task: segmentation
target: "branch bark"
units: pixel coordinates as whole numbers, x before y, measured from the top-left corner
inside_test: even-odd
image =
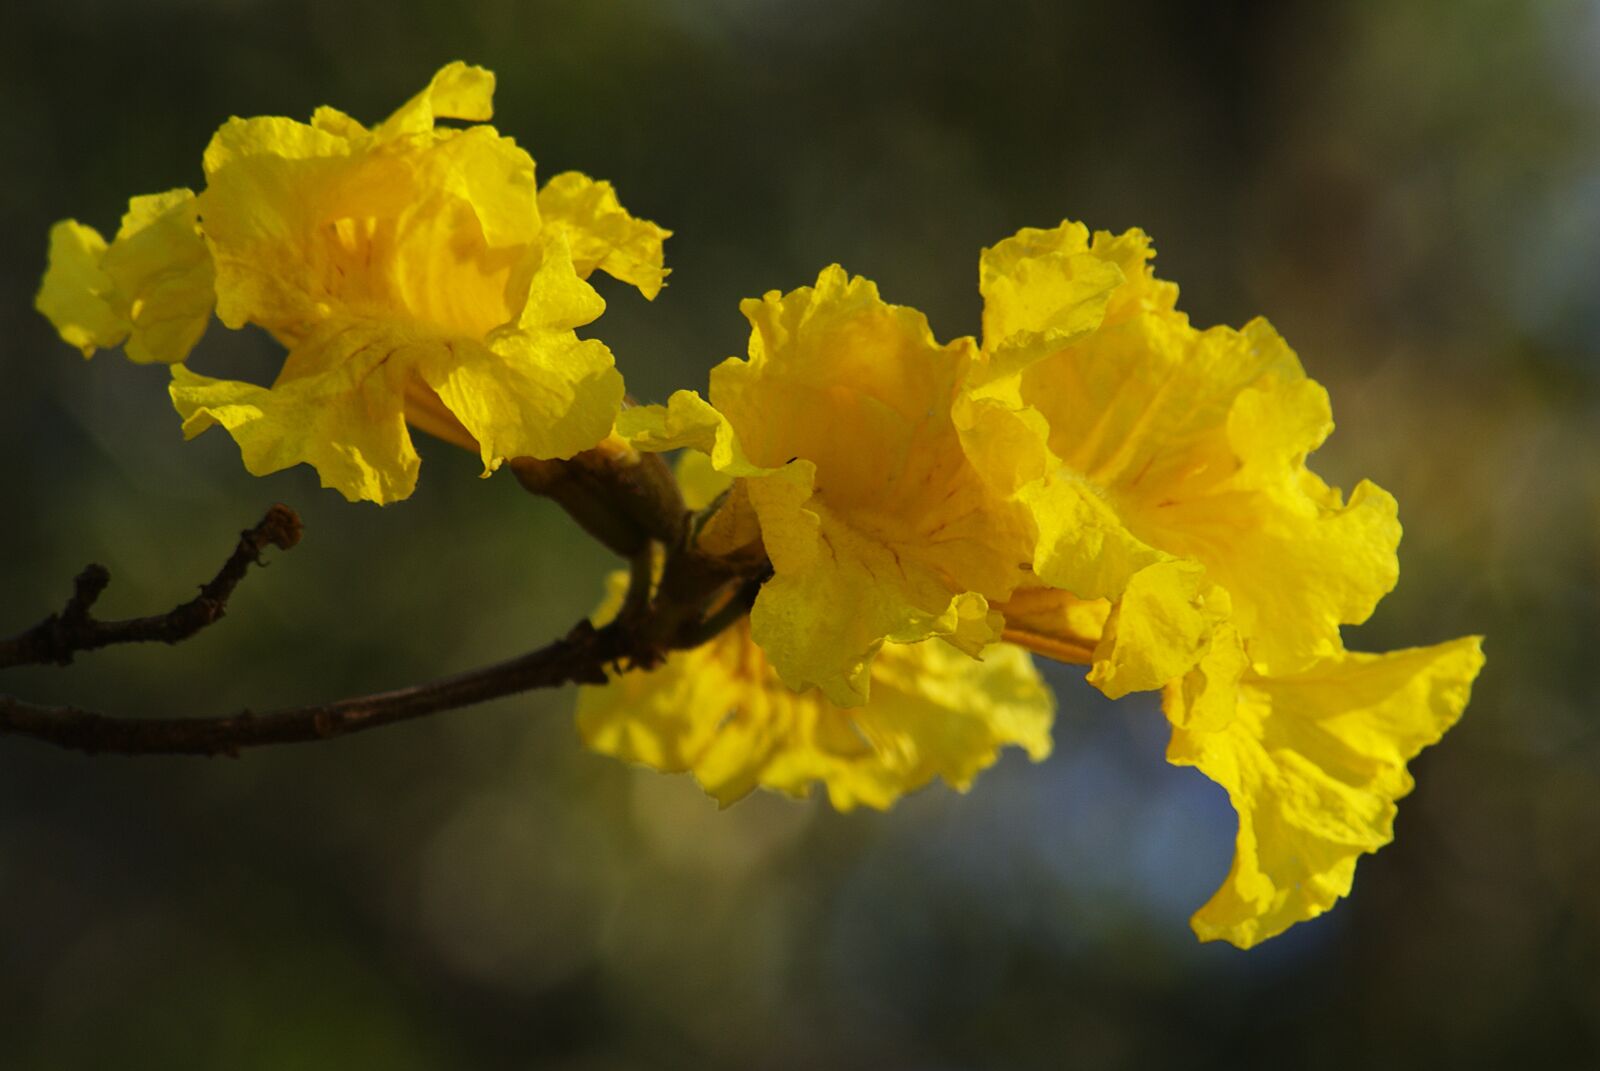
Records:
[[[89,754],[154,755],[237,755],[242,749],[266,745],[314,741],[360,732],[527,691],[573,683],[605,684],[608,667],[652,667],[669,651],[698,645],[710,638],[709,627],[724,628],[733,618],[707,609],[730,584],[741,584],[733,599],[749,601],[751,580],[729,571],[680,542],[670,553],[664,576],[694,576],[699,587],[679,583],[670,601],[652,599],[652,547],[634,557],[623,613],[600,629],[582,620],[561,639],[517,658],[419,685],[347,699],[268,712],[187,718],[126,719],[69,706],[48,706],[0,695],[0,735],[18,735]],[[109,623],[93,621],[86,613],[108,578],[102,568],[87,569],[66,609],[11,642],[20,651],[65,655],[109,643],[156,639],[175,642],[220,616],[226,598],[265,544],[292,547],[299,536],[299,521],[287,507],[275,506],[259,526],[243,533],[233,556],[197,599],[161,617]],[[19,661],[52,661],[51,657],[28,657]]]
[[[102,565],[90,564],[75,579],[74,592],[61,612],[54,614],[24,632],[0,642],[0,669],[27,664],[70,664],[77,653],[121,643],[154,642],[177,644],[224,616],[227,601],[251,565],[262,565],[260,555],[268,545],[287,550],[297,545],[303,529],[298,515],[286,505],[275,504],[255,526],[242,532],[236,548],[213,579],[202,585],[199,596],[163,614],[108,622],[95,619],[90,610],[109,583],[110,574]]]
[[[583,621],[563,638],[518,658],[416,686],[337,701],[258,714],[247,711],[225,717],[125,719],[71,707],[38,705],[0,695],[0,734],[20,735],[86,754],[109,753],[125,755],[236,755],[241,749],[265,745],[313,741],[360,732],[525,691],[571,683],[604,683],[606,665],[650,658],[643,635],[620,620],[598,630]]]

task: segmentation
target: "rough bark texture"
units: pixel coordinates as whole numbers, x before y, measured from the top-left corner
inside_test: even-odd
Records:
[[[230,755],[248,747],[319,740],[380,727],[525,691],[571,683],[604,683],[606,665],[644,657],[638,633],[620,621],[597,630],[584,621],[561,639],[519,658],[420,685],[333,702],[256,714],[248,711],[226,716],[190,718],[126,719],[71,707],[42,706],[0,695],[0,733],[21,735],[84,753]]]
[[[275,504],[255,526],[242,532],[237,547],[213,579],[203,585],[195,598],[163,614],[110,622],[96,620],[90,610],[111,580],[108,570],[97,564],[88,565],[74,582],[74,592],[62,611],[10,639],[0,641],[0,668],[29,664],[70,664],[77,653],[116,644],[142,642],[179,643],[223,617],[227,601],[251,565],[262,565],[260,555],[268,545],[287,550],[298,544],[303,530],[299,516],[287,506]]]
[[[230,755],[249,747],[327,739],[480,703],[512,694],[571,683],[605,683],[608,667],[652,667],[670,650],[699,645],[747,609],[760,580],[688,546],[682,502],[654,485],[671,476],[633,464],[623,480],[602,465],[572,466],[556,475],[565,486],[607,486],[618,501],[633,501],[637,536],[630,535],[630,588],[618,618],[600,629],[582,620],[562,638],[520,657],[419,685],[331,702],[260,713],[248,711],[216,716],[128,719],[67,706],[48,706],[0,695],[0,735],[23,736],[84,753]],[[287,550],[299,541],[302,523],[290,508],[276,504],[256,526],[243,532],[232,555],[196,598],[162,615],[112,622],[94,620],[89,609],[110,580],[106,569],[93,564],[78,577],[73,595],[62,611],[0,645],[0,668],[25,664],[68,664],[76,653],[114,644],[146,641],[179,642],[220,618],[234,588],[268,545]],[[661,590],[654,590],[656,542],[669,535]]]

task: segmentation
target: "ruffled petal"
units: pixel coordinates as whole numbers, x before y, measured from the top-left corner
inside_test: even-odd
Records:
[[[117,345],[127,336],[128,324],[114,309],[109,299],[114,291],[114,283],[101,267],[107,245],[99,231],[73,220],[55,223],[50,232],[48,266],[35,302],[36,309],[48,318],[63,340],[79,349],[87,359],[97,350]]]
[[[785,683],[797,691],[815,685],[839,706],[856,706],[865,701],[869,689],[871,660],[886,639],[908,644],[939,635],[969,648],[999,639],[999,620],[991,620],[984,597],[974,592],[952,592],[944,576],[908,549],[906,553],[856,529],[815,499],[815,465],[799,460],[771,475],[750,480],[747,485],[775,576],[764,585],[752,611],[752,633]]]
[[[215,276],[212,258],[200,232],[196,196],[185,188],[132,199],[115,240],[107,250],[101,268],[113,279],[118,294],[126,297],[130,334],[124,350],[136,363],[176,363],[185,360],[207,328],[215,303]]]
[[[1071,471],[1062,470],[1021,488],[1017,499],[1029,507],[1039,532],[1032,562],[1034,574],[1044,582],[1086,599],[1119,598],[1135,575],[1144,569],[1172,558],[1138,539],[1097,489]]]
[[[1135,691],[1155,690],[1180,677],[1199,663],[1209,646],[1213,628],[1228,618],[1230,603],[1227,592],[1206,582],[1204,569],[1196,563],[1174,559],[1142,570],[1131,579],[1107,618],[1101,639],[1095,649],[1088,681],[1114,700]]]
[[[509,331],[495,335],[489,346],[461,343],[429,347],[417,366],[422,377],[479,444],[486,475],[510,457],[567,458],[592,447],[609,434],[624,393],[622,377],[616,372],[611,352],[598,340],[580,340],[570,333]]]
[[[735,481],[733,477],[716,465],[709,451],[687,450],[680,455],[673,470],[686,508],[696,511],[707,508],[720,496],[730,491]],[[623,419],[619,417],[617,434],[622,435]]]
[[[691,447],[711,455],[715,469],[742,479],[735,493],[754,513],[775,576],[765,584],[752,612],[753,633],[783,680],[796,690],[816,685],[839,706],[858,706],[868,696],[871,661],[884,642],[911,643],[936,636],[973,655],[998,639],[1003,620],[989,609],[989,599],[1002,599],[1025,578],[1033,531],[1025,510],[984,479],[964,454],[954,403],[973,356],[970,340],[939,346],[919,312],[882,303],[873,284],[834,267],[822,271],[815,286],[743,303],[752,328],[748,360],[729,359],[712,371],[712,404],[689,392],[677,392],[667,405],[625,410],[618,431],[641,450]]]
[[[50,263],[35,304],[52,322],[65,340],[86,354],[125,342],[126,356],[138,363],[174,363],[184,361],[207,327],[215,301],[213,261],[199,230],[195,194],[185,188],[133,198],[116,237],[108,246],[98,232],[75,221],[59,222],[51,231]]]
[[[517,307],[515,318],[511,326],[523,331],[569,331],[592,322],[605,311],[605,302],[598,292],[576,272],[566,241],[558,236],[543,242],[537,252],[537,262]],[[512,278],[514,283],[522,277],[520,272]]]
[[[1050,476],[1056,466],[1047,448],[1048,426],[1037,410],[1021,406],[1019,401],[978,395],[975,391],[962,391],[951,410],[968,462],[997,493],[1009,499],[1027,486]]]
[[[510,138],[501,136],[491,127],[480,126],[454,132],[436,139],[425,154],[419,154],[420,182],[436,196],[446,197],[468,205],[489,250],[523,247],[548,238],[537,207],[536,167],[532,157]],[[428,251],[437,258],[442,243],[428,243]]]
[[[1121,267],[1091,252],[1089,231],[1080,223],[1065,222],[1053,230],[1028,228],[982,252],[980,259],[980,291],[983,296],[983,348],[998,375],[1007,373],[1100,327],[1112,296],[1125,281]]]
[[[1350,890],[1358,857],[1391,841],[1397,801],[1413,787],[1405,764],[1455,723],[1469,699],[1471,685],[1483,663],[1480,637],[1470,637],[1435,646],[1378,654],[1340,653],[1294,674],[1268,677],[1249,671],[1235,636],[1220,635],[1217,650],[1190,679],[1167,688],[1165,708],[1174,728],[1167,758],[1175,764],[1195,766],[1227,791],[1240,820],[1233,867],[1220,889],[1192,920],[1201,940],[1223,939],[1245,949],[1325,911]]]
[[[998,638],[1000,618],[988,610],[989,599],[1003,599],[1024,578],[1033,532],[1024,509],[997,491],[966,459],[954,413],[955,399],[975,356],[969,340],[938,345],[920,312],[882,302],[874,285],[834,267],[822,271],[815,286],[743,303],[752,327],[748,361],[728,360],[712,372],[712,401],[753,463],[776,471],[747,477],[748,491],[774,571],[752,611],[753,633],[790,687],[818,686],[838,705],[859,705],[868,694],[871,658],[885,640],[904,644],[939,636],[970,652]]]
[[[238,444],[248,472],[264,476],[302,462],[314,466],[324,486],[334,488],[351,501],[364,500],[385,504],[408,497],[414,488],[419,464],[404,418],[407,385],[412,375],[402,341],[358,326],[313,339],[295,353],[277,383],[270,388],[198,375],[175,365],[169,393],[182,419],[185,438],[192,438],[216,424],[226,428]]]
[[[1104,326],[1115,326],[1140,315],[1150,315],[1180,323],[1187,323],[1187,316],[1175,309],[1179,292],[1177,284],[1156,278],[1153,263],[1155,251],[1151,238],[1139,228],[1132,228],[1120,234],[1103,231],[1094,232],[1090,249],[1095,258],[1119,268],[1124,280],[1109,299]]]
[[[1126,509],[1132,523],[1150,543],[1205,565],[1212,580],[1229,590],[1236,624],[1250,642],[1250,653],[1262,673],[1290,672],[1341,650],[1340,625],[1362,623],[1397,581],[1400,529],[1394,497],[1367,480],[1359,484],[1347,501],[1304,468],[1304,455],[1322,441],[1331,425],[1326,394],[1315,382],[1273,380],[1241,392],[1230,409],[1225,431],[1236,469],[1224,479],[1177,481]]]
[[[749,462],[740,445],[737,434],[726,418],[695,392],[679,390],[670,397],[667,406],[651,405],[628,408],[618,415],[616,432],[638,449],[650,452],[662,452],[683,448],[694,449],[708,456],[715,471],[731,476],[758,475],[775,471]]]
[[[415,344],[417,373],[477,442],[487,475],[511,457],[568,458],[610,435],[625,389],[609,349],[597,340],[580,340],[570,328],[589,322],[603,311],[604,302],[574,271],[564,243],[558,241],[545,249],[539,267],[530,280],[518,322],[491,332],[483,344],[470,339],[427,341]]]
[[[1000,638],[1002,619],[988,611],[983,597],[972,592],[951,596],[929,575],[913,575],[888,582],[875,568],[888,567],[889,562],[845,556],[801,573],[778,575],[764,585],[752,611],[752,633],[790,688],[816,687],[841,707],[859,706],[869,698],[871,662],[886,641],[913,642],[932,637],[945,638],[971,653]]]
[[[958,791],[968,791],[977,775],[996,761],[1003,746],[1019,746],[1036,762],[1050,755],[1054,702],[1026,653],[1007,646],[989,647],[979,662],[937,642],[910,645],[886,644],[874,663],[872,701],[850,711],[831,706],[819,696],[810,700],[812,719],[796,719],[809,733],[809,746],[778,749],[762,774],[762,785],[797,796],[806,795],[812,782],[824,783],[834,808],[846,812],[858,804],[884,810],[901,796],[939,777]]]
[[[319,130],[347,140],[357,140],[368,136],[368,129],[356,119],[340,110],[331,106],[320,106],[313,111],[310,125]]]
[[[430,133],[434,130],[436,120],[443,118],[483,122],[492,118],[495,75],[486,69],[455,61],[438,70],[427,87],[400,107],[373,132],[379,140],[389,140],[405,136]]]
[[[538,205],[546,228],[565,237],[571,247],[573,260],[581,277],[597,269],[637,288],[648,299],[653,299],[661,289],[668,271],[663,267],[663,241],[672,233],[650,222],[632,217],[621,205],[610,182],[594,180],[578,172],[566,172],[552,178],[538,193]]]
[[[674,653],[657,669],[614,674],[606,686],[581,689],[578,714],[579,733],[592,750],[667,772],[687,771],[725,807],[757,787],[805,797],[820,782],[840,811],[863,805],[881,809],[938,776],[964,791],[1005,745],[1021,745],[1036,762],[1049,754],[1053,700],[1024,651],[1002,646],[986,650],[983,662],[974,661],[942,644],[886,645],[875,663],[872,699],[866,706],[841,709],[816,692],[796,693],[780,683],[742,623],[700,649]]]

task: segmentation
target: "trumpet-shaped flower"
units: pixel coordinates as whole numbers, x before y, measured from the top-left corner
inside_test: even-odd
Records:
[[[1195,767],[1226,790],[1239,819],[1235,854],[1228,878],[1191,921],[1202,940],[1221,939],[1246,948],[1326,911],[1350,890],[1358,857],[1391,842],[1397,801],[1413,787],[1405,764],[1444,734],[1461,715],[1483,661],[1480,637],[1467,637],[1429,647],[1378,654],[1338,651],[1290,674],[1265,674],[1252,667],[1237,629],[1225,621],[1210,632],[1205,652],[1196,667],[1164,687],[1163,708],[1173,729],[1166,757],[1170,763]],[[1057,589],[1029,585],[1003,605],[1007,639],[1063,661],[1088,662],[1104,643],[1115,611],[1105,600],[1083,601]]]
[[[608,683],[580,690],[577,721],[582,740],[595,751],[667,772],[687,771],[725,807],[759,786],[798,797],[808,795],[813,784],[823,784],[834,807],[846,811],[860,804],[880,809],[938,776],[963,792],[1005,745],[1021,745],[1036,762],[1050,754],[1054,701],[1025,651],[1007,644],[990,647],[980,663],[944,643],[885,644],[872,664],[871,697],[864,705],[842,709],[814,689],[796,693],[782,682],[753,638],[746,618],[701,647],[672,653],[656,668],[613,673]],[[684,455],[678,477],[690,507],[701,508],[729,485],[728,476],[712,471],[699,454]],[[609,618],[620,604],[626,580],[621,572],[612,578],[610,596],[597,617]]]
[[[388,503],[411,493],[419,463],[405,422],[464,431],[478,446],[487,472],[511,456],[567,457],[609,434],[623,391],[608,348],[574,333],[602,313],[605,304],[584,279],[598,267],[654,296],[662,284],[661,243],[668,232],[624,213],[609,185],[570,172],[537,189],[532,157],[489,125],[494,77],[483,69],[453,62],[386,121],[370,129],[331,107],[318,109],[309,124],[276,117],[228,120],[203,154],[207,188],[137,199],[111,245],[72,220],[57,226],[39,307],[86,354],[126,338],[133,359],[182,362],[202,331],[211,306],[226,327],[263,326],[290,350],[272,387],[206,377],[175,366],[171,392],[189,438],[219,423],[237,439],[247,468],[258,476],[304,461],[349,498]],[[473,121],[465,128],[438,127],[439,118]]]
[[[1251,668],[1236,632],[1224,626],[1199,667],[1165,689],[1164,708],[1174,728],[1167,754],[1173,764],[1194,766],[1226,790],[1239,821],[1233,865],[1222,885],[1191,921],[1202,940],[1223,939],[1244,949],[1324,912],[1351,890],[1357,859],[1391,842],[1397,801],[1414,787],[1406,763],[1450,728],[1463,711],[1483,661],[1479,636],[1384,654],[1337,652],[1289,674],[1265,675]]]
[[[1149,241],[1137,230],[1117,237],[1067,223],[1051,231],[1026,230],[983,253],[985,372],[974,379],[965,420],[970,454],[996,484],[1027,504],[1039,532],[1032,565],[1039,580],[1086,600],[1108,599],[1115,607],[1090,678],[1111,696],[1161,687],[1199,662],[1219,621],[1232,621],[1258,670],[1276,675],[1296,671],[1340,652],[1339,626],[1364,620],[1396,580],[1399,530],[1394,499],[1372,483],[1360,483],[1348,500],[1309,471],[1304,461],[1333,428],[1326,391],[1304,374],[1293,352],[1265,321],[1198,331],[1175,309],[1176,289],[1152,275]],[[1000,454],[989,445],[997,427],[1021,438],[1024,426],[1042,434],[1046,449],[1019,470],[1016,449]]]
[[[798,691],[815,684],[837,706],[857,706],[869,697],[872,659],[884,642],[909,643],[939,636],[974,655],[999,636],[1000,619],[988,609],[1024,579],[1031,549],[1026,511],[987,484],[964,454],[952,407],[976,354],[969,339],[938,345],[920,312],[882,302],[874,285],[835,266],[822,271],[815,285],[742,303],[752,327],[748,360],[730,358],[711,372],[710,405],[691,392],[677,392],[668,405],[627,410],[617,427],[643,450],[693,446],[709,454],[719,471],[741,478],[774,571],[751,611],[751,634],[784,682]]]

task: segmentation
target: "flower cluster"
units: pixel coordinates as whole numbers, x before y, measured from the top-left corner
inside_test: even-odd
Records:
[[[537,187],[533,158],[490,125],[494,79],[489,71],[454,62],[438,72],[427,88],[371,130],[335,108],[319,108],[308,124],[281,117],[232,118],[216,132],[202,158],[207,187],[134,198],[112,243],[76,220],[57,223],[38,307],[84,355],[124,342],[130,359],[172,364],[172,398],[190,438],[218,423],[235,436],[248,471],[260,476],[303,462],[348,498],[388,503],[412,493],[419,464],[406,424],[476,444],[488,471],[510,457],[567,458],[607,437],[624,391],[608,347],[574,332],[600,315],[605,303],[584,279],[598,268],[654,297],[663,285],[662,242],[669,232],[626,214],[609,185],[569,171]],[[200,376],[183,366],[214,310],[224,326],[262,326],[289,350],[271,387]],[[439,119],[472,120],[466,128],[440,127]]]
[[[1248,946],[1322,912],[1350,889],[1357,856],[1390,841],[1396,800],[1411,788],[1405,763],[1457,720],[1482,661],[1477,638],[1382,655],[1346,652],[1339,626],[1363,622],[1398,579],[1396,502],[1365,481],[1347,498],[1305,467],[1332,427],[1327,396],[1267,322],[1198,330],[1176,308],[1177,288],[1153,276],[1151,243],[1138,230],[1117,236],[1068,223],[1052,230],[1024,230],[982,254],[983,337],[938,344],[916,311],[883,303],[872,284],[830,266],[813,286],[744,303],[752,327],[748,360],[731,358],[712,371],[709,400],[681,391],[667,405],[624,411],[618,429],[643,450],[691,446],[742,485],[737,496],[753,513],[774,570],[751,610],[750,635],[782,682],[874,717],[877,664],[901,645],[937,639],[979,658],[986,644],[1003,638],[1090,668],[1089,680],[1111,697],[1160,689],[1173,732],[1169,760],[1195,766],[1226,789],[1240,818],[1233,872],[1193,921],[1199,935]]]
[[[1193,922],[1198,935],[1247,947],[1323,912],[1350,889],[1357,857],[1388,843],[1410,760],[1458,719],[1483,659],[1477,637],[1380,655],[1346,651],[1340,628],[1363,622],[1398,579],[1396,501],[1368,481],[1344,496],[1306,466],[1333,427],[1328,397],[1268,323],[1198,329],[1177,308],[1177,287],[1155,277],[1145,234],[1090,232],[1079,224],[1019,231],[980,256],[981,334],[940,343],[919,311],[884,302],[874,284],[832,265],[810,286],[745,301],[749,351],[714,368],[706,396],[681,390],[664,405],[626,408],[610,350],[575,333],[604,309],[586,277],[599,268],[653,298],[663,285],[662,229],[626,214],[609,185],[569,172],[538,188],[529,155],[489,126],[491,74],[453,63],[389,119],[370,129],[327,107],[305,124],[278,117],[228,121],[203,155],[207,187],[134,199],[113,242],[72,220],[56,225],[39,308],[84,354],[121,343],[132,360],[173,364],[171,393],[187,436],[221,423],[257,475],[306,461],[347,497],[387,503],[410,494],[418,466],[407,423],[480,452],[487,473],[508,459],[563,459],[606,443],[649,453],[683,449],[678,485],[694,515],[686,546],[703,559],[762,563],[750,613],[705,643],[582,689],[577,722],[595,750],[664,770],[688,770],[724,805],[759,786],[799,795],[822,783],[836,807],[884,806],[937,776],[964,790],[1005,744],[1048,755],[1053,702],[1026,651],[1087,667],[1089,681],[1110,697],[1158,691],[1172,731],[1168,760],[1196,767],[1227,791],[1240,821],[1232,870]],[[214,310],[225,326],[262,325],[289,349],[272,387],[205,378],[182,366]],[[598,616],[618,613],[620,586]]]

